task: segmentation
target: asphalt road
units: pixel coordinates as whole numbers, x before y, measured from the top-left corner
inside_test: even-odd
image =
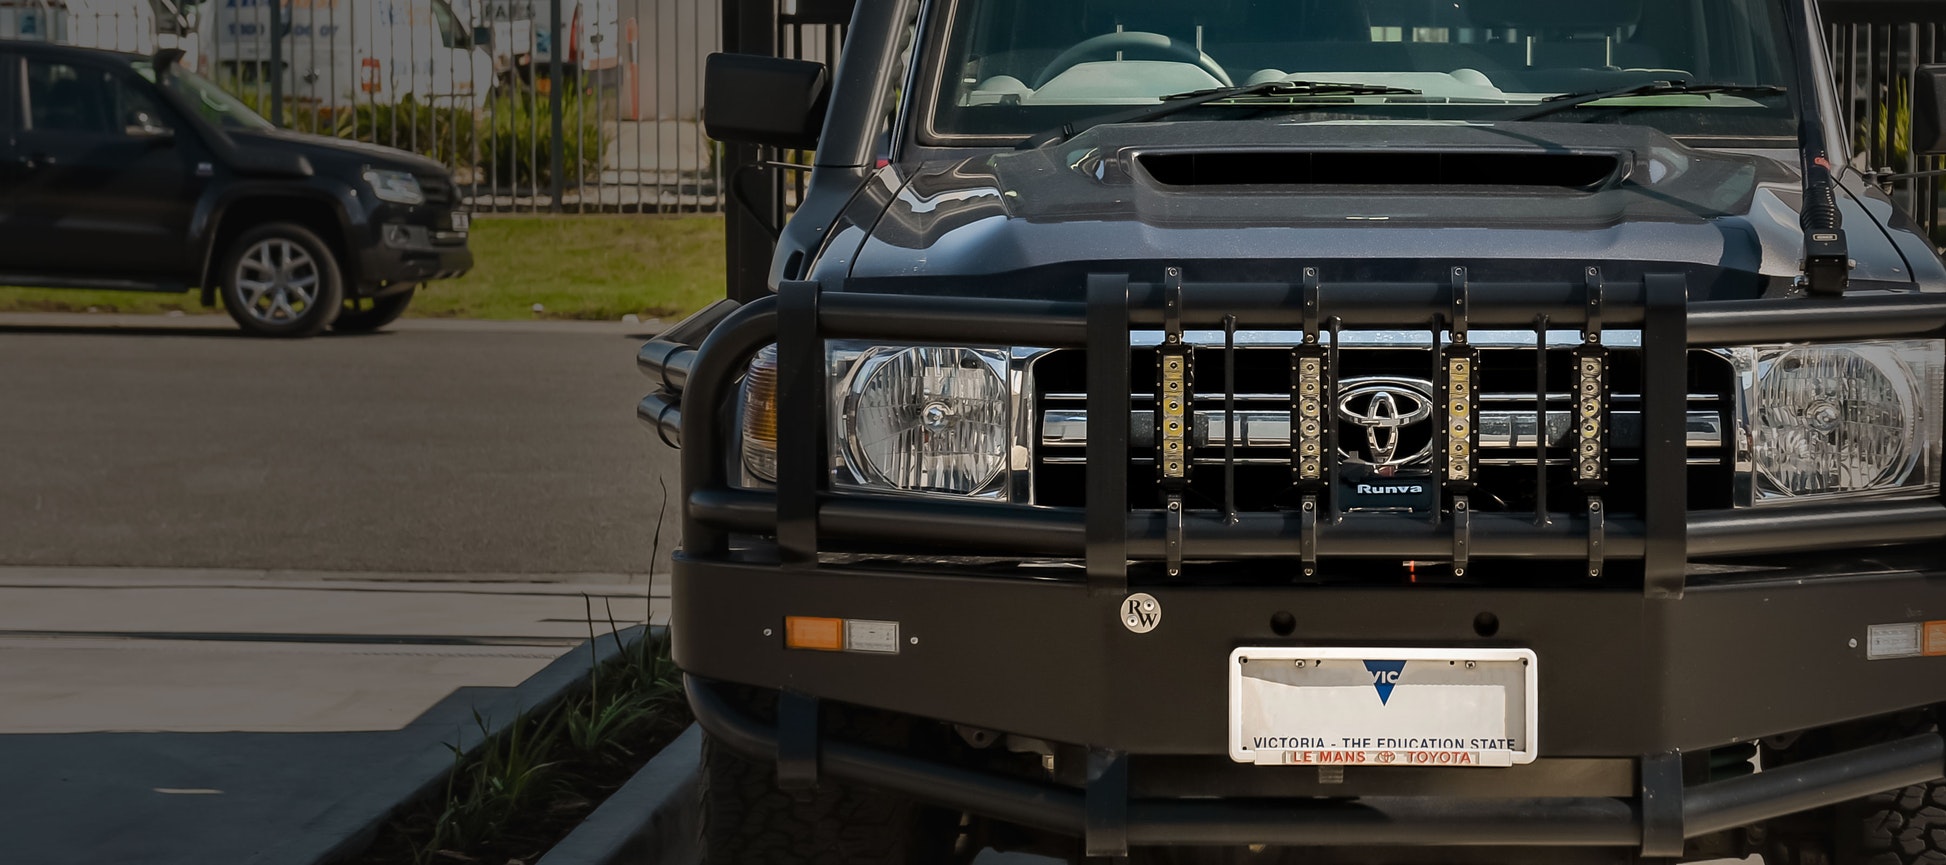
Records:
[[[383,334],[279,341],[243,337],[222,317],[164,320],[136,328],[77,326],[65,319],[0,316],[0,565],[248,569],[510,576],[571,575],[640,579],[652,569],[653,538],[664,503],[659,479],[675,458],[635,422],[633,408],[650,384],[634,370],[633,356],[651,326],[406,322]],[[674,543],[675,509],[670,506],[663,552]]]

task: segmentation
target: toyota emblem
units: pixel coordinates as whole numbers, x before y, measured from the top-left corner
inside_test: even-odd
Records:
[[[1362,378],[1344,382],[1335,404],[1340,427],[1341,454],[1345,460],[1379,469],[1394,469],[1426,462],[1430,459],[1434,442],[1430,423],[1434,408],[1431,383],[1423,380],[1395,378]]]

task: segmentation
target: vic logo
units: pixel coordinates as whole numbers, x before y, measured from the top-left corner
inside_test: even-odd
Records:
[[[1371,676],[1373,684],[1383,704],[1388,704],[1390,695],[1398,682],[1406,661],[1368,661],[1363,662]]]

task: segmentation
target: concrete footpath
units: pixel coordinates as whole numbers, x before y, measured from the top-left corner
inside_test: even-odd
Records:
[[[246,864],[299,836],[344,802],[382,785],[401,766],[441,749],[474,723],[473,714],[588,638],[588,606],[603,634],[611,612],[619,628],[666,616],[662,587],[619,578],[541,583],[484,582],[462,577],[203,570],[0,568],[0,861],[47,865]]]

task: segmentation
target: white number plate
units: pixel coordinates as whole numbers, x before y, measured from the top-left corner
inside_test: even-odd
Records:
[[[1537,707],[1536,655],[1528,649],[1270,648],[1237,648],[1229,657],[1229,748],[1234,761],[1263,765],[1501,767],[1532,762],[1536,757]]]
[[[451,213],[451,222],[452,230],[458,232],[466,232],[470,230],[470,214],[463,211],[455,211]]]

